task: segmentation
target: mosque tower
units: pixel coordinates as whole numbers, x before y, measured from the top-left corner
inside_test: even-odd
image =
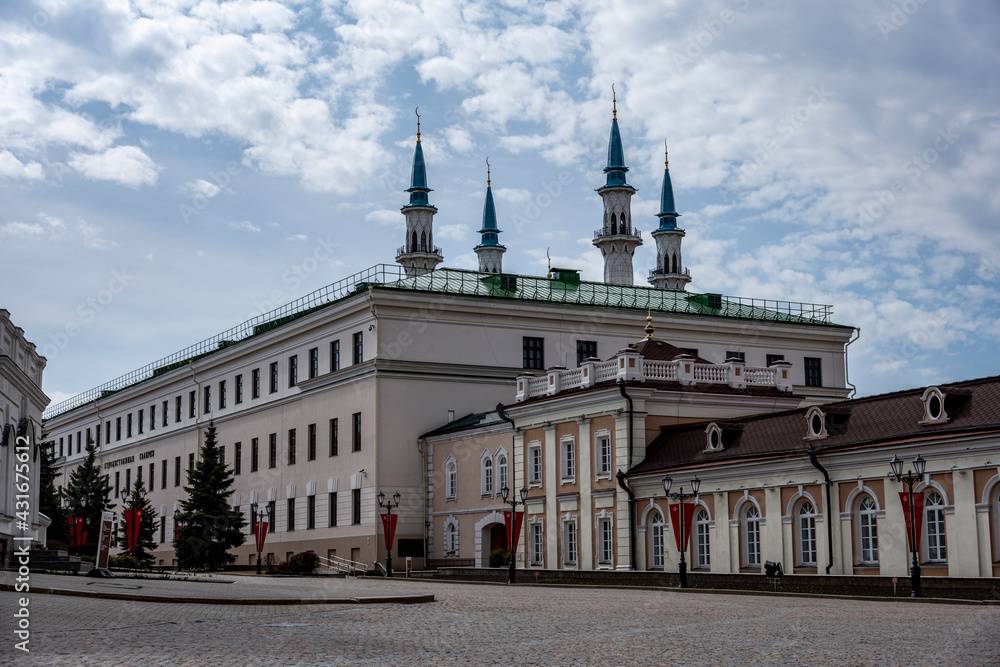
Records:
[[[406,219],[406,234],[404,246],[399,249],[395,260],[405,268],[407,276],[411,277],[420,275],[434,269],[444,259],[441,250],[433,245],[433,217],[437,211],[436,207],[429,204],[427,193],[431,191],[427,186],[426,169],[421,145],[419,116],[417,112],[417,125],[416,146],[413,161],[410,187],[407,191],[410,195],[409,203],[400,210]]]
[[[479,272],[502,274],[502,255],[506,250],[505,246],[499,244],[498,237],[500,231],[497,227],[496,214],[491,187],[490,170],[489,162],[487,157],[487,188],[483,216],[482,229],[478,231],[482,236],[482,241],[474,250],[479,259]]]
[[[597,190],[603,199],[604,207],[604,219],[602,229],[596,231],[593,244],[600,249],[604,258],[604,282],[614,284],[633,284],[632,258],[636,247],[642,244],[640,232],[631,225],[630,199],[637,190],[626,182],[626,173],[628,169],[625,165],[621,138],[617,121],[616,98],[613,96],[613,118],[608,153],[608,163],[604,171],[607,176],[606,184]]]
[[[648,281],[659,289],[684,290],[691,279],[688,269],[683,266],[681,250],[681,243],[685,234],[684,230],[677,227],[676,220],[680,214],[676,212],[665,142],[665,168],[661,192],[661,209],[657,216],[660,220],[659,227],[651,233],[656,242],[657,267],[649,275]]]

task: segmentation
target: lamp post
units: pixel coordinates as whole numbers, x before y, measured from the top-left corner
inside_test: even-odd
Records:
[[[904,462],[895,455],[890,462],[891,472],[897,482],[904,483],[907,487],[908,499],[909,529],[910,545],[912,554],[911,577],[911,597],[922,597],[917,537],[917,523],[919,519],[915,516],[914,497],[914,488],[921,480],[926,470],[926,461],[919,454],[913,461],[913,470],[907,470],[905,478],[902,473]]]
[[[680,542],[679,546],[680,556],[679,567],[678,571],[679,577],[679,588],[687,588],[687,567],[685,559],[686,544],[685,533],[685,500],[696,497],[699,491],[701,482],[698,477],[694,477],[691,481],[692,493],[683,493],[683,486],[679,487],[679,491],[672,493],[670,491],[673,481],[669,475],[663,477],[662,482],[666,497],[671,499],[678,500],[680,505],[679,510]]]
[[[387,550],[386,561],[386,577],[392,577],[391,556],[393,527],[392,522],[392,510],[399,507],[400,501],[400,494],[397,490],[393,496],[392,501],[386,501],[384,492],[380,491],[377,496],[379,507],[384,507],[387,511],[384,524]]]
[[[511,522],[509,534],[509,573],[508,584],[514,584],[516,568],[515,559],[515,553],[516,545],[514,540],[517,518],[516,505],[524,505],[528,492],[527,488],[523,487],[520,491],[520,502],[514,496],[508,500],[510,490],[505,484],[501,489],[501,494],[503,502],[511,506]]]
[[[266,517],[270,520],[270,514],[268,508],[259,509],[260,506],[255,502],[251,504],[251,519],[252,531],[254,535],[257,555],[256,566],[256,574],[261,575],[261,555],[264,544],[264,540],[267,528],[261,525]]]
[[[180,529],[185,523],[181,516],[180,510],[175,509],[173,514],[174,518],[175,532],[175,541],[179,540],[180,533]],[[181,573],[181,564],[180,551],[175,545],[175,552],[177,563],[176,571]]]
[[[67,509],[72,508],[72,515],[73,521],[71,525],[71,547],[81,548],[84,543],[82,525],[90,525],[90,518],[85,516],[85,510],[87,503],[87,496],[82,496],[78,499],[73,499],[68,496],[64,498],[64,505]]]
[[[127,488],[121,494],[123,505],[129,505],[129,509],[123,511],[124,516],[126,523],[126,535],[127,537],[126,548],[127,553],[134,555],[135,549],[137,545],[139,537],[139,530],[141,523],[141,511],[137,522],[134,519],[136,511],[136,505],[145,497],[145,488],[141,486],[130,492]]]

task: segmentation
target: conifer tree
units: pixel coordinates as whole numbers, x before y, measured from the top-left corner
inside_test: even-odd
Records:
[[[242,531],[247,525],[242,513],[234,510],[228,503],[233,491],[234,476],[232,470],[220,460],[220,451],[217,445],[215,424],[210,421],[200,452],[200,459],[188,473],[188,484],[183,488],[189,496],[181,502],[182,511],[177,517],[180,524],[175,534],[173,545],[180,565],[185,568],[218,570],[235,561],[235,557],[228,553],[230,549],[241,546],[247,538]]]
[[[54,543],[69,544],[69,527],[67,523],[68,513],[61,505],[59,491],[54,484],[58,472],[55,466],[54,442],[47,441],[42,443],[39,461],[39,511],[51,519],[51,523],[46,532],[48,541]]]
[[[156,563],[151,551],[156,548],[155,535],[157,523],[157,514],[147,497],[137,498],[138,490],[143,487],[141,480],[137,479],[134,483],[131,494],[138,499],[133,501],[130,496],[128,503],[123,503],[122,514],[119,522],[120,546],[128,546],[127,535],[124,511],[134,509],[142,511],[140,522],[138,539],[132,555],[136,558],[142,568],[149,569]]]
[[[99,465],[96,461],[96,449],[92,438],[88,438],[86,444],[86,458],[71,472],[65,494],[70,499],[72,516],[84,518],[83,530],[87,531],[86,544],[75,549],[76,552],[96,556],[102,513],[115,507],[110,498],[112,489],[107,476],[102,474]],[[86,498],[86,503],[81,503],[80,498]]]

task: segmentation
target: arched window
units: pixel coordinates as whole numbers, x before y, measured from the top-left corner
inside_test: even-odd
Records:
[[[446,498],[451,499],[455,499],[457,496],[457,464],[455,460],[451,459],[446,464]]]
[[[481,460],[481,491],[482,495],[493,495],[493,459],[487,452]]]
[[[815,566],[817,561],[816,550],[815,510],[811,502],[804,500],[798,506],[796,512],[796,523],[798,556],[799,564],[805,566]]]
[[[411,252],[415,252],[417,249],[417,235],[414,229],[411,236],[411,242],[409,250]]]
[[[448,555],[454,556],[458,556],[458,540],[457,525],[453,523],[448,527],[447,542],[447,547]]]
[[[611,220],[611,234],[613,235],[617,234],[617,218],[615,213],[612,213]]]
[[[507,457],[506,453],[500,453],[497,457],[497,467],[499,486],[500,490],[508,486],[508,470]]]
[[[946,552],[944,508],[944,502],[940,494],[936,491],[932,491],[925,496],[925,510],[926,560],[930,562],[943,562],[947,561]]]
[[[760,568],[760,514],[756,505],[749,503],[743,514],[742,520],[743,536],[744,536],[743,553],[744,566],[750,568]]]
[[[422,230],[420,238],[420,252],[428,252],[427,243],[427,239],[426,232]]]
[[[859,564],[870,565],[878,565],[877,507],[873,497],[864,494],[855,505],[855,518],[857,549],[857,557]]]
[[[650,553],[650,569],[664,569],[664,523],[662,514],[657,511],[652,514],[649,525]]]
[[[708,569],[710,566],[710,543],[709,536],[710,520],[707,512],[703,507],[697,511],[694,519],[696,544],[695,567]]]
[[[676,254],[672,254],[672,273],[677,273],[678,266],[677,263],[677,258]]]

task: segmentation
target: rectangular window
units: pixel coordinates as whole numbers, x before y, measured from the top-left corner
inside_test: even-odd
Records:
[[[596,445],[596,468],[598,476],[610,476],[612,471],[612,464],[611,441],[609,435],[598,435]]]
[[[361,413],[353,413],[353,428],[352,451],[355,452],[361,451],[361,439],[362,435],[361,428]]]
[[[745,352],[737,351],[726,351],[726,359],[734,358],[739,360],[745,361]]]
[[[118,498],[120,493],[120,471],[115,471],[115,497]]]
[[[269,434],[269,468],[275,468],[276,466],[277,442],[276,439],[276,433]]]
[[[805,386],[822,387],[821,358],[816,358],[804,357]]]
[[[528,369],[544,369],[544,356],[543,352],[544,338],[528,337],[523,337],[523,368]]]
[[[577,366],[580,366],[583,360],[593,357],[597,357],[597,341],[577,341]]]
[[[311,379],[316,378],[318,374],[319,365],[318,348],[311,348],[309,351],[309,366],[308,377]]]
[[[187,469],[189,472],[194,469],[195,463],[195,454],[193,453],[189,453],[188,458],[188,465]]]
[[[270,376],[269,393],[276,393],[278,390],[278,363],[273,361],[270,365]]]
[[[291,532],[295,530],[295,499],[290,497],[287,501],[287,531]]]
[[[563,480],[571,480],[575,478],[575,441],[571,438],[562,439],[561,446],[561,476]]]
[[[91,429],[87,427],[86,432],[86,440],[85,442],[89,443],[92,441],[91,436]]]
[[[162,424],[161,424],[164,428],[168,426],[168,421],[169,401],[165,399],[162,403]]]
[[[82,432],[78,430],[77,434],[76,439],[77,446],[76,444],[77,453],[80,454],[81,452],[81,447],[83,443],[82,438]]]
[[[358,332],[353,335],[353,364],[360,364],[363,360],[363,332]]]
[[[339,419],[335,418],[330,420],[329,447],[329,456],[337,456],[339,448],[338,446],[339,434]]]
[[[296,462],[296,429],[289,429],[288,434],[288,465],[294,465]]]
[[[289,356],[288,363],[288,386],[293,387],[297,385],[298,378],[297,365],[297,355]]]
[[[328,509],[329,517],[328,524],[331,528],[337,526],[337,492],[332,492],[328,494],[328,502],[329,506]]]
[[[150,430],[155,430],[156,426],[156,404],[150,406],[149,410],[150,422]]]
[[[227,400],[227,384],[226,380],[219,381],[219,395],[218,406],[220,410],[226,408]]]
[[[181,457],[177,456],[175,459],[175,463],[174,486],[179,487],[181,483]]]
[[[784,360],[784,354],[766,354],[766,364],[768,367],[775,363],[775,362]]]
[[[149,477],[150,491],[155,490],[155,462],[151,462],[149,465]]]
[[[541,523],[536,523],[531,525],[531,533],[532,537],[531,550],[532,566],[543,566],[544,544],[543,539],[544,533]]]
[[[340,369],[340,340],[331,341],[331,355],[330,368],[331,372],[336,371]]]
[[[117,417],[116,422],[115,437],[116,441],[120,441],[122,432],[122,421],[121,417]],[[79,441],[78,443],[78,453],[79,451]]]
[[[568,565],[576,565],[577,561],[577,552],[578,548],[577,537],[577,527],[575,522],[569,521],[565,525],[564,563]]]
[[[352,492],[352,525],[358,525],[361,523],[361,489],[354,489]]]
[[[175,423],[181,422],[182,408],[182,397],[179,395],[175,397]]]
[[[256,399],[260,397],[260,369],[253,369],[252,373],[252,377],[251,398]]]
[[[132,490],[131,485],[131,468],[125,468],[125,489],[131,491]]]
[[[225,449],[224,445],[220,445],[218,446],[219,452],[219,460],[222,465],[226,464],[225,463]]]
[[[111,444],[111,424],[110,420],[105,423],[105,444]],[[72,453],[71,451],[68,453]]]
[[[241,474],[242,443],[237,441],[234,445],[234,460],[233,462],[234,474],[237,475]]]
[[[161,489],[166,489],[167,485],[167,478],[168,472],[167,460],[162,460],[161,465]]]
[[[315,528],[315,511],[316,507],[315,500],[315,496],[313,495],[307,497],[307,522],[306,529],[310,530]]]
[[[159,529],[160,527],[159,543],[161,544],[165,543],[165,517],[161,516],[160,519],[160,524]]]
[[[542,463],[541,446],[533,446],[529,448],[530,482],[538,484],[542,483]]]
[[[310,424],[307,431],[308,435],[307,450],[307,459],[311,461],[316,459],[316,449],[317,433],[316,424]]]
[[[603,518],[598,521],[599,541],[599,564],[610,565],[612,562],[612,523],[610,518]]]
[[[64,438],[60,436],[59,443],[59,456],[62,457],[64,456]]]
[[[128,413],[126,416],[126,437],[131,438],[133,434],[133,422],[132,413]]]
[[[203,414],[208,414],[212,411],[211,398],[211,385],[203,387]]]
[[[244,375],[240,374],[235,377],[235,389],[234,404],[241,404],[243,401],[243,376]]]
[[[250,472],[257,472],[259,467],[259,438],[252,438],[251,443],[251,463]]]
[[[682,352],[697,357],[698,355],[698,349],[696,348],[680,348]]]
[[[273,533],[276,529],[275,525],[276,523],[276,501],[268,501],[267,507],[268,515],[268,533]]]
[[[189,419],[194,419],[196,416],[196,410],[197,400],[196,391],[193,390],[189,392]]]

